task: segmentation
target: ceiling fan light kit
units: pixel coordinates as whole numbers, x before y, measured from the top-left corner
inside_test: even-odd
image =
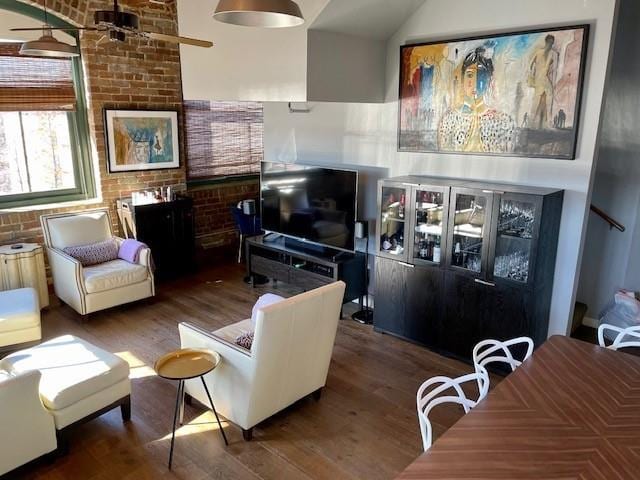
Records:
[[[296,2],[292,0],[220,0],[216,9],[213,15],[214,19],[224,23],[243,26],[270,28],[278,28],[298,26],[304,24],[304,18],[300,9]]]
[[[44,0],[44,24],[42,27],[42,36],[36,40],[24,42],[20,49],[20,54],[24,55],[44,57],[76,57],[80,55],[77,47],[60,41],[53,37],[52,30],[52,26],[49,22],[46,1]]]
[[[49,25],[45,24],[42,29],[42,36],[36,40],[28,41],[23,43],[20,49],[20,54],[24,55],[44,57],[77,57],[79,54],[77,47],[60,41],[53,37],[51,29]]]

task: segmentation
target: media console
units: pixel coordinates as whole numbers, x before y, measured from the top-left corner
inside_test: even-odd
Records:
[[[247,274],[251,277],[255,275],[262,275],[276,281],[281,281],[295,286],[305,291],[310,290],[340,280],[346,282],[346,289],[343,303],[362,298],[366,293],[365,277],[364,273],[365,263],[365,255],[359,252],[353,253],[341,252],[335,255],[323,255],[319,252],[313,253],[285,241],[284,236],[271,240],[265,240],[263,235],[246,239]]]

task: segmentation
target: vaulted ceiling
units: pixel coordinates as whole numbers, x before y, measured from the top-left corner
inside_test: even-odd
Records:
[[[385,40],[392,36],[419,7],[424,4],[426,0],[331,0],[310,25],[310,29],[351,35],[381,40]]]

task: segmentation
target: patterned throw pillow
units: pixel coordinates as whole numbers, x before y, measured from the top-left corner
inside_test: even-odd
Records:
[[[109,240],[93,244],[73,246],[63,248],[63,251],[67,254],[81,262],[82,266],[89,266],[114,260],[118,258],[118,245],[115,240],[111,239]]]
[[[236,338],[235,343],[241,347],[246,349],[251,351],[254,336],[254,332],[248,332],[240,335]]]

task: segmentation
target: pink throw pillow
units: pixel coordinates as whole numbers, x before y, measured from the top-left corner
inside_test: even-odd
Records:
[[[251,320],[254,326],[256,323],[258,310],[259,310],[267,306],[278,302],[284,300],[284,297],[274,294],[268,293],[259,297],[254,306],[252,312]]]

